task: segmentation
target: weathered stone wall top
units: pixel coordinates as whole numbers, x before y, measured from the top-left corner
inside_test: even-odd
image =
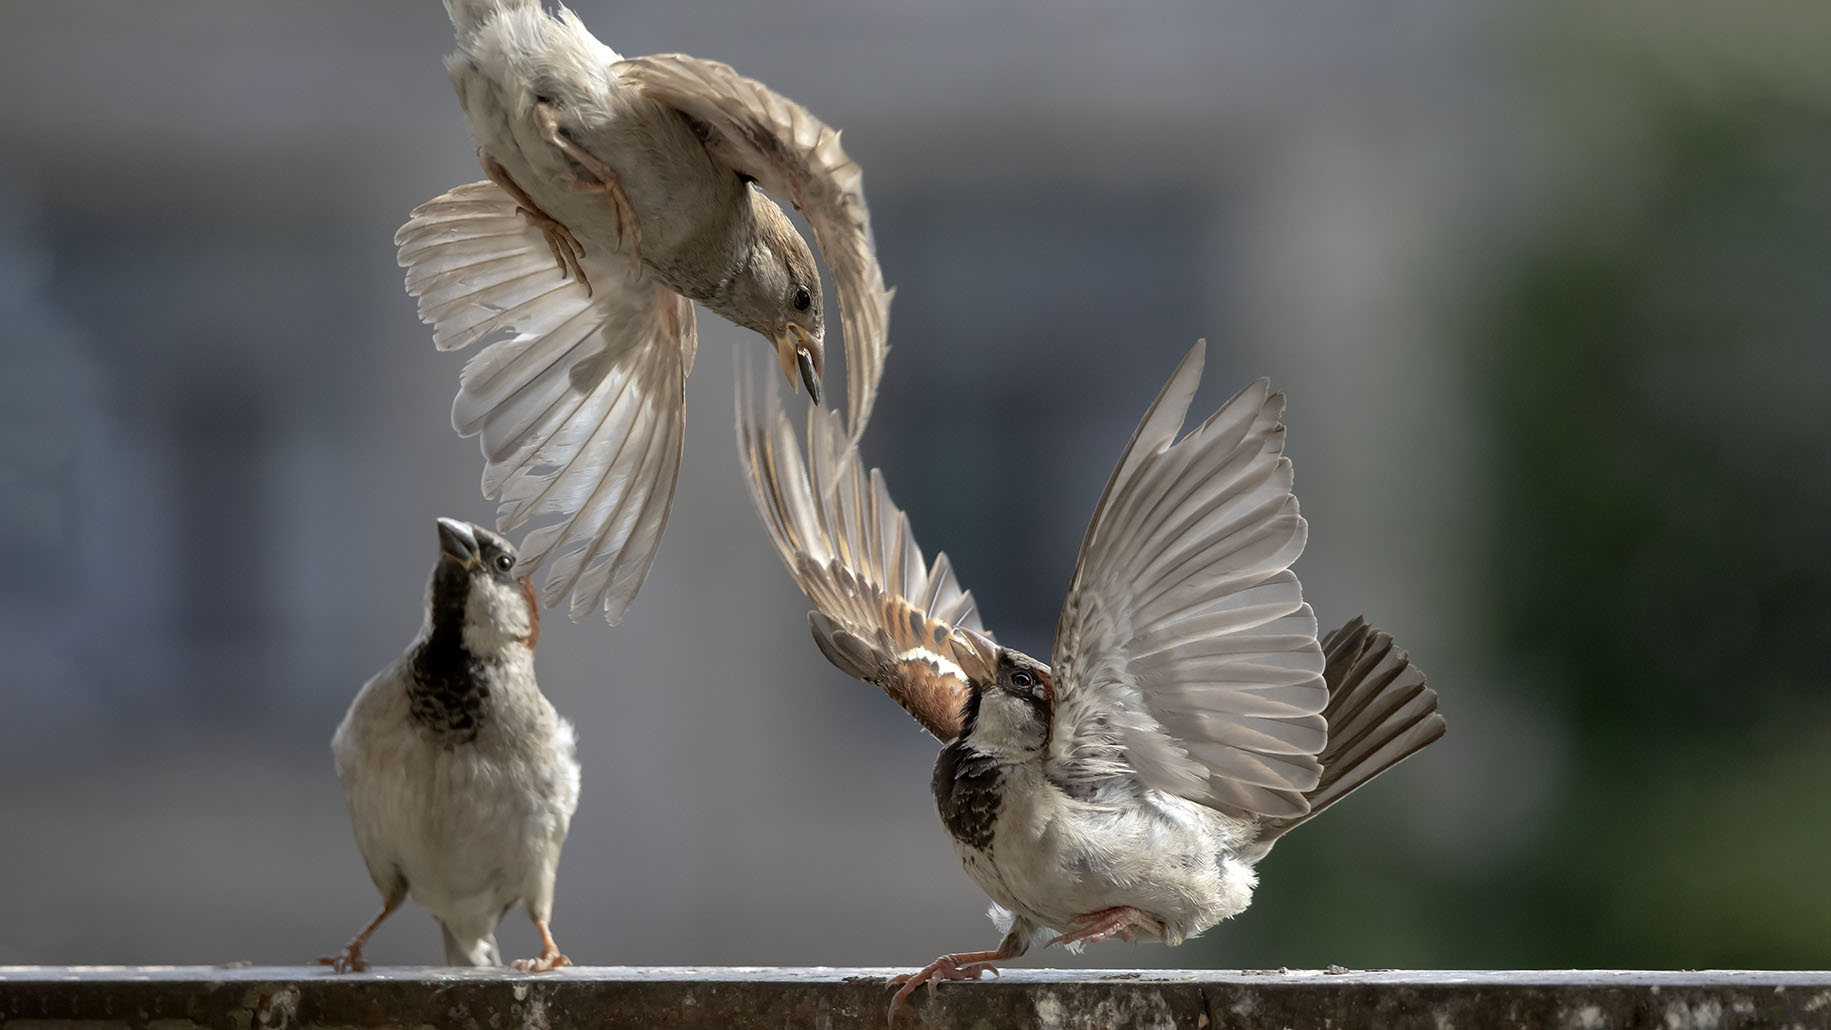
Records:
[[[813,1028],[838,1030],[884,1027],[889,995],[884,980],[900,970],[843,968],[643,967],[574,968],[546,974],[399,967],[348,976],[298,967],[0,967],[0,1030],[190,1030],[194,1028],[539,1028]],[[1711,1030],[1831,1028],[1831,972],[1447,971],[1107,971],[1014,969],[995,980],[943,985],[934,999],[919,991],[898,1019],[898,1027],[1027,1028],[1073,1030],[1121,1027],[1249,1030],[1286,1028],[1472,1030],[1503,1028]]]

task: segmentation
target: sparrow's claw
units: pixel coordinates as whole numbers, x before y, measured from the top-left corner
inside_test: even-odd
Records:
[[[1134,930],[1141,929],[1162,938],[1165,928],[1161,922],[1132,907],[1122,906],[1097,911],[1080,917],[1072,929],[1048,942],[1049,946],[1092,943],[1115,935],[1130,944],[1134,939]]]
[[[585,285],[589,294],[590,288],[580,263],[584,253],[583,247],[567,227],[536,209],[521,207],[518,211],[541,231],[562,273]]]
[[[639,221],[615,171],[602,161],[568,137],[559,128],[557,118],[548,104],[535,104],[533,115],[536,127],[544,140],[584,170],[595,182],[579,179],[574,181],[573,188],[582,191],[603,193],[611,204],[616,221],[619,246],[626,250],[636,266],[640,268],[642,235]]]
[[[505,168],[492,157],[480,151],[479,157],[486,176],[517,203],[519,213],[541,232],[563,276],[576,279],[591,293],[591,286],[584,273],[581,262],[585,252],[583,246],[566,226],[545,213],[534,201],[508,174]]]
[[[1010,957],[997,951],[942,955],[920,971],[891,977],[887,984],[892,986],[901,985],[890,1002],[888,1021],[893,1024],[897,1013],[917,987],[926,985],[931,998],[936,995],[939,982],[954,980],[978,980],[985,971],[999,976],[999,970],[993,965],[994,961]]]
[[[533,920],[542,940],[542,952],[537,958],[516,960],[512,964],[513,968],[521,972],[545,972],[571,965],[569,958],[561,953],[552,936],[546,919],[536,916]]]
[[[543,954],[537,958],[515,960],[512,964],[513,968],[520,972],[545,972],[571,965],[569,958],[563,954],[555,952],[551,954]]]
[[[353,942],[335,956],[321,956],[315,959],[316,964],[328,966],[336,973],[362,972],[369,969],[370,965],[363,956],[361,944]]]
[[[316,958],[316,963],[329,966],[337,973],[360,972],[368,970],[370,965],[363,956],[363,950],[367,940],[385,919],[401,904],[405,897],[404,880],[401,888],[393,896],[384,898],[383,907],[363,929],[349,941],[337,955]]]

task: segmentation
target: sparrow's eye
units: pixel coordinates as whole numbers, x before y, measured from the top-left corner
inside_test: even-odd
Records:
[[[1012,673],[1010,679],[1013,686],[1023,689],[1033,689],[1037,682],[1034,676],[1029,672],[1020,670]]]
[[[515,565],[515,559],[511,556],[507,554],[502,554],[497,556],[494,563],[498,571],[506,573]]]
[[[793,298],[793,306],[798,311],[807,311],[811,305],[811,294],[807,286],[797,286]]]

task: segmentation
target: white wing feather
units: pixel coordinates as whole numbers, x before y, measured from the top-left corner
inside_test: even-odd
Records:
[[[530,531],[520,548],[527,568],[546,567],[541,600],[550,606],[569,593],[574,620],[599,607],[613,625],[628,611],[650,567],[671,506],[684,432],[684,377],[697,341],[690,302],[652,282],[611,274],[594,274],[595,293],[562,275],[542,235],[517,213],[516,203],[491,182],[461,186],[419,207],[395,237],[408,288],[442,351],[494,340],[464,367],[453,409],[453,425],[463,436],[477,435],[486,461],[482,492],[499,503],[498,526],[505,533],[546,515],[555,517]]]
[[[1282,400],[1263,379],[1238,393],[1197,429],[1177,441],[1204,364],[1200,342],[1184,359],[1142,421],[1110,479],[1088,529],[1055,637],[1056,707],[1050,759],[1053,775],[1087,781],[1131,769],[1146,783],[1240,817],[1293,815],[1307,809],[1303,794],[1317,785],[1327,728],[1320,714],[1328,700],[1316,623],[1290,565],[1301,552],[1308,531],[1292,490],[1291,465],[1283,452]]]

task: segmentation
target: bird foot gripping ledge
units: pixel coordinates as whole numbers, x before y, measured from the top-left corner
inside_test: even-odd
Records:
[[[0,967],[0,1030],[77,1028],[336,1027],[381,1029],[429,1026],[706,1028],[883,1027],[889,994],[885,980],[904,969],[677,967],[575,967],[532,976],[505,970],[388,968],[343,976],[317,967]],[[898,1016],[898,1027],[982,1026],[1071,1030],[1116,1027],[1241,1028],[1320,1027],[1394,1030],[1525,1026],[1576,1030],[1652,1026],[1684,1030],[1831,1027],[1831,972],[1461,971],[1320,971],[1056,970],[1017,968],[996,980],[944,985],[935,999],[917,998]]]

